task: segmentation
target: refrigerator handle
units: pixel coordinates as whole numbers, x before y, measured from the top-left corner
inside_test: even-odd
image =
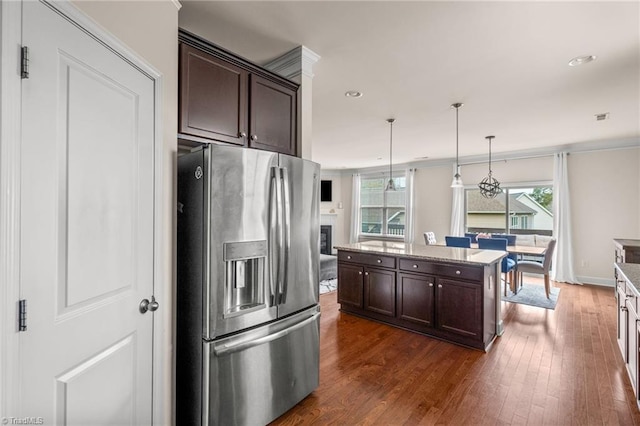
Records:
[[[276,340],[285,336],[290,333],[306,326],[311,323],[315,322],[321,315],[319,312],[312,316],[283,330],[252,340],[235,343],[225,344],[218,346],[214,346],[213,351],[216,356],[221,356],[230,354],[244,350]]]
[[[274,306],[277,302],[275,299],[276,293],[276,284],[279,279],[279,275],[280,247],[278,243],[279,223],[279,212],[278,203],[279,201],[278,168],[273,166],[271,170],[269,204],[269,219],[270,223],[269,230],[269,274],[270,306]]]
[[[290,222],[291,218],[290,195],[290,190],[289,177],[287,168],[281,168],[282,194],[282,234],[283,242],[281,250],[281,254],[282,258],[281,262],[282,266],[281,286],[280,293],[280,303],[285,303],[286,299],[288,284],[288,275],[286,272],[288,269],[290,249]]]

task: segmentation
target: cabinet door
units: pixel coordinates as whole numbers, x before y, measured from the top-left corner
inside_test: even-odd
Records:
[[[632,296],[627,301],[627,329],[628,333],[627,350],[628,356],[627,367],[632,385],[637,394],[638,362],[637,319],[637,314],[634,307],[636,298]]]
[[[436,295],[436,315],[437,325],[440,329],[456,334],[481,340],[482,338],[482,286],[478,284],[445,279],[438,279]]]
[[[340,304],[344,304],[362,308],[363,304],[363,283],[364,279],[363,272],[363,268],[358,266],[339,263],[338,266],[338,301]]]
[[[297,96],[296,92],[264,78],[251,74],[250,116],[250,136],[249,147],[278,152],[296,156],[296,114]]]
[[[618,307],[617,312],[617,341],[625,364],[628,360],[627,343],[627,330],[628,320],[626,302],[626,296],[625,292],[618,287],[617,294]]]
[[[399,274],[398,279],[398,318],[420,324],[429,327],[433,327],[434,313],[435,278],[430,276],[425,276],[405,274]]]
[[[242,145],[246,145],[247,119],[247,91],[248,73],[244,70],[200,50],[181,43],[180,48],[179,107],[179,133],[211,139],[219,141]]]
[[[370,268],[365,268],[364,293],[364,308],[371,311],[391,317],[395,317],[396,313],[396,287],[395,272],[380,269]]]

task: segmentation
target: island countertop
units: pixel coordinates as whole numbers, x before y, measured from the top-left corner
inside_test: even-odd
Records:
[[[338,250],[383,254],[413,258],[447,262],[462,263],[480,265],[490,265],[500,260],[508,254],[506,251],[492,250],[471,249],[433,245],[411,244],[399,242],[375,241],[368,241],[359,243],[339,245],[333,246]]]

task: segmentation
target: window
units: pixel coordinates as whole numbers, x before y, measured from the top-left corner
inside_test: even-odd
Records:
[[[533,186],[531,187],[517,187],[503,188],[504,192],[492,199],[483,198],[478,189],[467,189],[465,206],[466,228],[468,232],[508,233],[517,234],[534,234],[551,235],[553,228],[553,215],[552,210],[553,186]]]
[[[361,213],[360,217],[361,223],[360,230],[362,235],[369,236],[379,236],[404,237],[405,227],[405,203],[406,177],[404,176],[394,176],[394,180],[396,185],[396,191],[385,191],[385,187],[388,179],[384,177],[362,177],[360,184],[360,199]]]

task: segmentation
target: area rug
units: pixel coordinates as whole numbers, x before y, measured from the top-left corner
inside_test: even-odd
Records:
[[[508,297],[502,296],[502,300],[513,303],[517,303],[554,310],[561,289],[552,287],[550,291],[550,299],[546,298],[544,287],[539,285],[526,285],[522,286],[516,295],[509,290],[507,291]]]
[[[337,278],[333,278],[335,279],[331,279],[320,281],[319,292],[321,294],[327,293],[330,292],[337,290]]]

